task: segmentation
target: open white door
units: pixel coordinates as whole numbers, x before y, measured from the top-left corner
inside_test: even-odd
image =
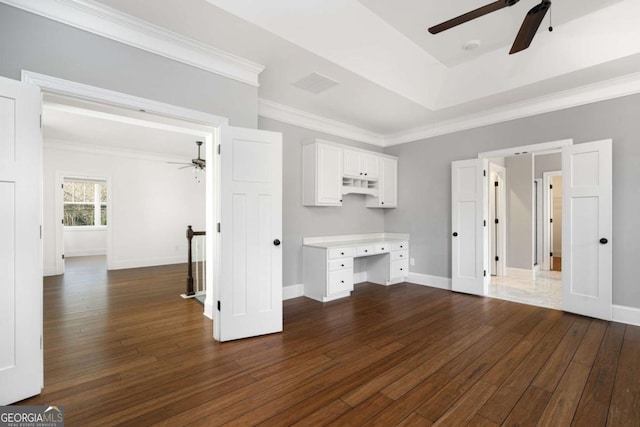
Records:
[[[479,295],[485,295],[488,291],[489,277],[487,273],[488,265],[488,230],[487,223],[488,215],[487,158],[452,162],[452,289],[455,291]]]
[[[42,170],[40,122],[41,102],[40,88],[0,77],[0,405],[6,405],[40,393],[43,385],[42,324],[42,285],[41,202]]]
[[[221,151],[220,160],[221,164],[220,269],[220,281],[218,287],[218,308],[214,316],[214,337],[220,341],[225,341],[278,332],[282,331],[282,247],[280,243],[282,228],[282,134],[252,129],[222,127],[220,133]]]
[[[563,206],[562,235],[563,259],[563,309],[567,311],[611,321],[612,313],[612,246],[610,241],[612,236],[612,140],[576,144],[562,149]]]

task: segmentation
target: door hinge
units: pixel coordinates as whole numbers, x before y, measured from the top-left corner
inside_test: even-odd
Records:
[[[61,257],[63,259],[65,259],[65,255],[63,253]]]
[[[496,262],[499,261],[499,257],[497,256],[495,256],[495,260]]]
[[[498,187],[499,186],[499,182],[497,181],[495,181],[494,184],[495,187]]]
[[[550,183],[549,188],[552,189],[553,189],[553,187]]]
[[[221,311],[221,303],[218,299],[217,304],[217,310],[220,311]]]
[[[217,232],[220,233],[221,231],[221,224],[219,223],[217,223]]]
[[[485,220],[483,220],[483,226],[486,227],[487,225],[487,221]]]
[[[494,221],[495,224],[499,224],[499,219],[496,218]]]
[[[217,151],[220,156],[221,153],[221,144],[218,144]]]
[[[551,217],[550,219],[550,223],[553,223],[553,219]]]
[[[486,277],[487,273],[487,271],[485,270],[483,270],[483,276]]]
[[[64,184],[61,184],[61,188],[64,189]]]
[[[64,219],[61,219],[61,224],[64,225]]]
[[[42,225],[39,226],[40,239],[42,239]]]
[[[485,176],[486,178],[487,174],[486,172],[488,171],[484,170],[483,170],[483,176]]]
[[[42,115],[40,115],[39,120],[40,129],[42,129]]]
[[[551,251],[550,254],[551,258],[553,255],[553,253]]]

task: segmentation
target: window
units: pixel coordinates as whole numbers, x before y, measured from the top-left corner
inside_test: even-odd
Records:
[[[105,181],[88,180],[65,178],[63,183],[64,201],[64,225],[70,227],[97,226],[107,226],[107,190]]]

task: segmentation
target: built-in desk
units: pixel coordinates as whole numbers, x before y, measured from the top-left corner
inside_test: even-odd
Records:
[[[304,295],[308,297],[323,302],[330,301],[349,296],[354,287],[354,258],[366,257],[366,281],[386,286],[404,281],[408,275],[409,255],[409,234],[376,233],[370,234],[303,238]]]

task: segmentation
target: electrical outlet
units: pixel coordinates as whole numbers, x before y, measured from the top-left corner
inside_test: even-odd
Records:
[[[415,260],[414,258],[410,258],[410,264],[411,266],[415,266]]]

